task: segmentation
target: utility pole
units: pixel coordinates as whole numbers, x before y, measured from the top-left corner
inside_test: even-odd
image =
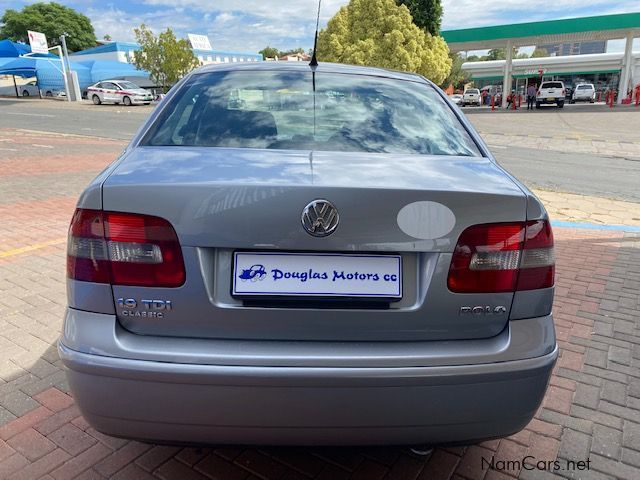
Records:
[[[81,96],[76,73],[71,71],[69,57],[67,48],[66,43],[66,38],[67,34],[63,33],[60,37],[60,39],[64,56],[63,68],[64,70],[65,83],[68,84],[67,99],[69,101],[80,101]]]
[[[65,82],[67,101],[71,103],[71,89],[68,84],[69,74],[70,68],[69,70],[69,65],[68,52],[66,44],[66,36],[67,35],[63,34],[59,37],[62,44],[63,61],[62,62],[63,70],[63,74]]]

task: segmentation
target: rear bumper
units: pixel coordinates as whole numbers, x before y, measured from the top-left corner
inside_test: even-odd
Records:
[[[107,352],[83,353],[66,345],[75,341],[70,335],[79,335],[76,328],[72,333],[65,325],[65,333],[59,344],[59,354],[67,368],[67,374],[74,397],[85,418],[98,430],[111,435],[150,440],[214,444],[277,444],[300,445],[429,444],[472,441],[509,435],[522,429],[531,419],[542,401],[558,351],[553,337],[553,349],[544,355],[516,360],[460,365],[374,367],[270,366],[263,358],[262,365],[217,365],[192,362],[182,363],[110,357]],[[511,322],[523,325],[533,319]]]

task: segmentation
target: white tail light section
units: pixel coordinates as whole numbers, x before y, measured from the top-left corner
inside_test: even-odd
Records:
[[[554,281],[555,260],[553,246],[553,237],[550,225],[547,220],[525,222],[478,225],[467,228],[460,236],[453,255],[448,278],[448,286],[451,291],[458,293],[476,293],[509,292],[553,287]]]
[[[77,209],[72,220],[69,232],[67,264],[67,273],[69,278],[90,282],[156,287],[179,287],[185,282],[185,270],[180,246],[174,230],[170,223],[161,218],[144,215]]]

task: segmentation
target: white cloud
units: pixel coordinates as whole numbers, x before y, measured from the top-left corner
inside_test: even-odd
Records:
[[[119,40],[134,40],[133,28],[144,22],[157,32],[170,26],[180,37],[190,33],[208,34],[214,49],[255,52],[268,45],[284,49],[297,47],[310,48],[312,44],[317,4],[315,0],[141,0],[148,12],[141,15],[128,13],[126,2],[118,2],[118,7],[99,7],[100,2],[91,2],[95,6],[82,9],[92,20],[99,39],[106,33]],[[519,0],[502,0],[498,2],[470,0],[443,0],[443,29],[453,29],[605,14],[638,11],[638,0],[557,0],[544,6]],[[322,0],[321,25],[334,15],[341,6],[347,4],[349,0]]]

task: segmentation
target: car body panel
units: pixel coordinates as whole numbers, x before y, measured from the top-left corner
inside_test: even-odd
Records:
[[[183,147],[172,149],[157,147],[140,147],[127,154],[103,184],[103,209],[160,216],[170,221],[176,230],[187,266],[187,284],[177,289],[154,289],[157,297],[173,302],[174,307],[161,318],[131,317],[125,307],[117,310],[121,323],[136,333],[227,338],[297,338],[305,340],[334,338],[394,340],[486,337],[494,335],[504,328],[513,294],[454,295],[445,288],[449,259],[461,231],[477,223],[504,222],[526,219],[526,198],[519,186],[491,161],[483,158],[326,152],[311,152]],[[283,311],[267,306],[257,315],[255,306],[250,307],[230,296],[231,256],[235,249],[296,251],[371,252],[401,252],[403,256],[404,300],[387,305],[389,310],[378,310],[375,305],[363,311],[334,311],[330,317],[321,309],[298,309],[298,315],[283,315]],[[410,236],[401,229],[396,218],[405,206],[426,201],[438,204],[452,212],[456,224],[436,238],[422,239]],[[300,221],[302,209],[315,198],[326,198],[340,210],[341,226],[328,238],[315,238],[305,232]],[[480,323],[472,316],[459,315],[460,307],[478,304],[506,307],[504,315],[487,315]],[[145,288],[113,286],[114,298],[146,298]],[[391,328],[388,323],[392,311],[397,314]],[[352,179],[358,177],[358,188],[354,188]]]
[[[417,444],[468,441],[509,435],[525,427],[539,406],[558,353],[551,316],[514,322],[497,338],[478,341],[368,344],[276,342],[209,341],[194,339],[174,340],[135,335],[121,328],[114,316],[69,310],[59,348],[77,404],[86,419],[104,433],[171,442],[326,445],[369,444]],[[79,329],[92,334],[78,337]],[[466,407],[471,398],[475,408]]]

